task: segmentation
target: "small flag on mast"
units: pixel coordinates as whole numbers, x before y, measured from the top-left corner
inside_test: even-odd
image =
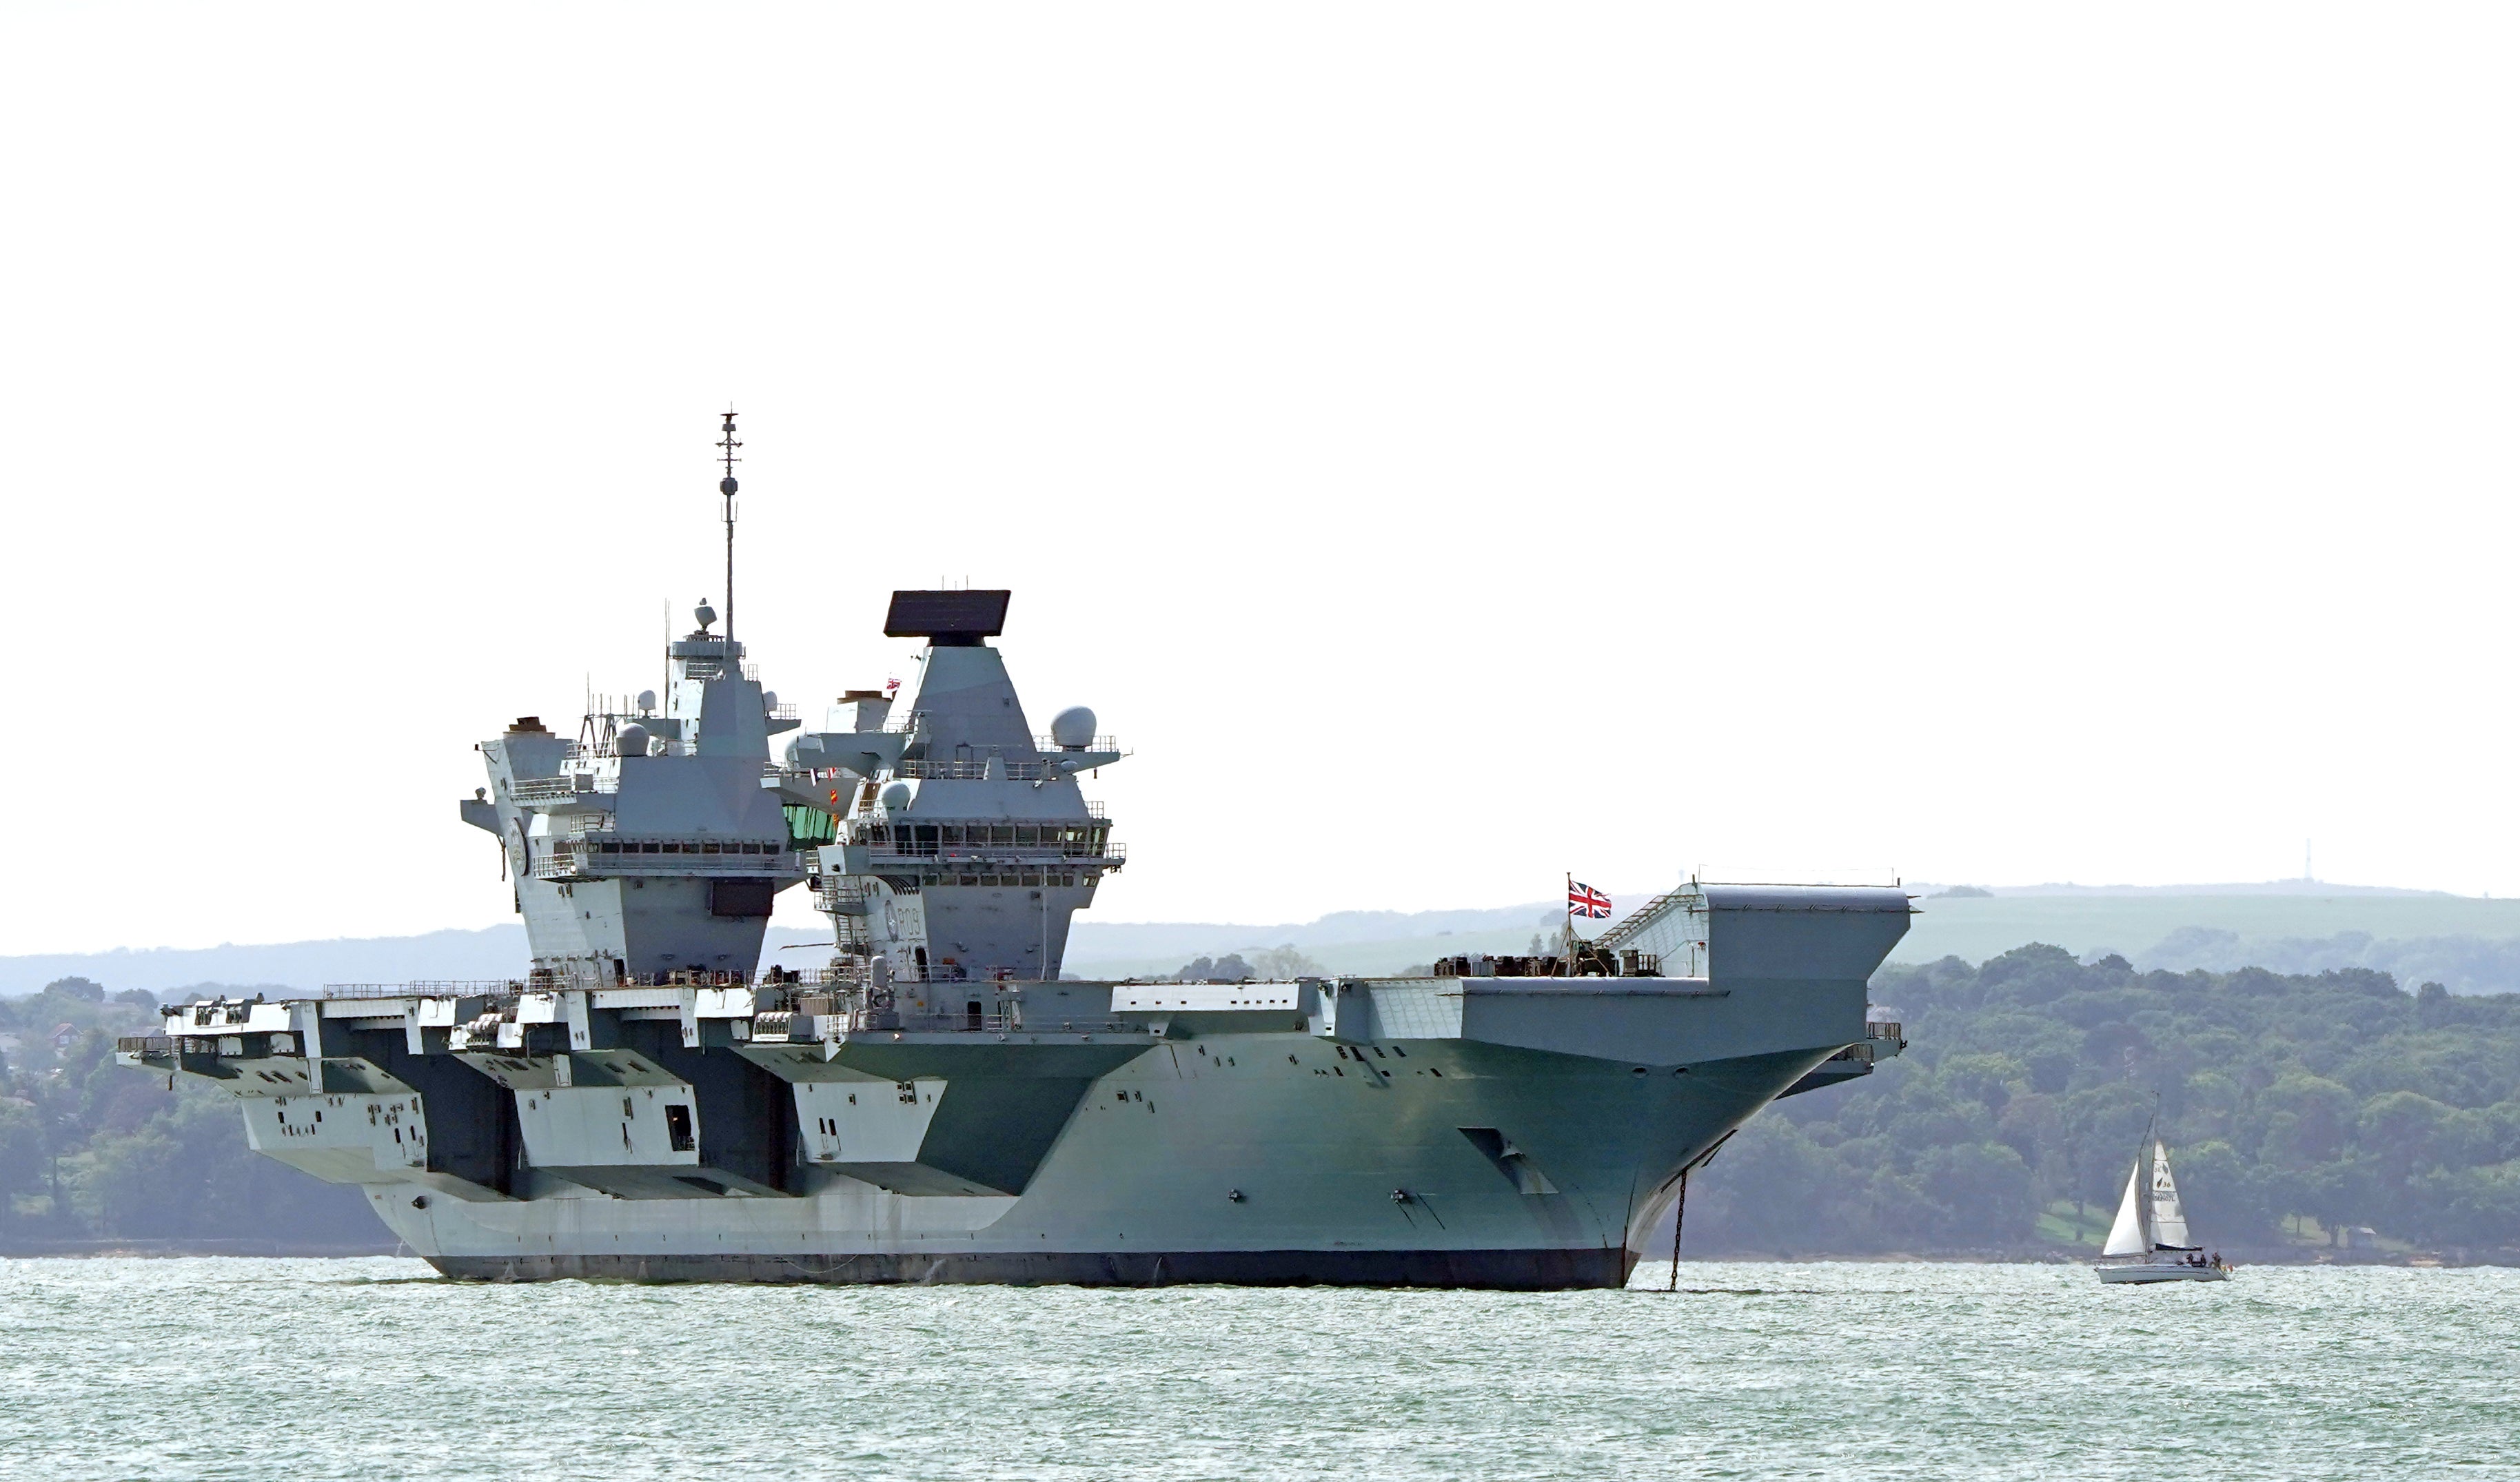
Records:
[[[1592,919],[1607,919],[1613,911],[1610,898],[1585,883],[1572,881],[1570,876],[1568,891],[1568,908],[1570,916]]]

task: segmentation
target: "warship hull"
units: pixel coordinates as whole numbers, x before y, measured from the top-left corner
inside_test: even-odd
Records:
[[[918,1254],[807,1258],[775,1255],[649,1257],[587,1255],[552,1257],[435,1257],[429,1263],[449,1278],[502,1282],[565,1280],[657,1282],[725,1281],[775,1284],[968,1284],[1138,1286],[1219,1284],[1277,1286],[1332,1285],[1539,1291],[1623,1286],[1638,1258],[1634,1252],[1538,1250],[1334,1252],[1308,1250],[1252,1251],[1190,1251],[1050,1255],[1005,1252],[947,1257]]]
[[[447,1276],[500,1281],[577,1279],[854,1283],[1360,1284],[1537,1290],[1622,1285],[1636,1260],[1635,1235],[1668,1206],[1679,1171],[1838,1050],[1837,1045],[1693,1066],[1631,1063],[1450,1041],[1388,1040],[1343,1049],[1304,1034],[1155,1042],[1091,1085],[1019,1195],[903,1193],[871,1182],[888,1171],[797,1167],[793,1195],[623,1199],[528,1171],[514,1187],[524,1197],[488,1201],[435,1197],[411,1185],[372,1188],[374,1207],[404,1243]],[[973,1080],[940,1079],[947,1100]],[[949,1150],[931,1162],[964,1167]]]

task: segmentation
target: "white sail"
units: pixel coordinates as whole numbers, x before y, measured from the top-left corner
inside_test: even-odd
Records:
[[[2187,1225],[2171,1170],[2165,1145],[2156,1140],[2151,1184],[2151,1221],[2154,1246],[2167,1249],[2192,1249]]]
[[[2140,1255],[2147,1253],[2138,1200],[2140,1196],[2139,1180],[2141,1161],[2140,1156],[2131,1171],[2125,1193],[2102,1251],[2105,1256]]]

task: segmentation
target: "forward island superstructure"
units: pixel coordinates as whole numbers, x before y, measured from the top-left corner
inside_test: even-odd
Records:
[[[1769,1100],[1859,1075],[1901,1046],[1895,1026],[1867,1023],[1866,979],[1906,930],[1911,905],[1900,889],[1685,883],[1590,944],[1569,938],[1550,957],[1450,959],[1425,977],[1203,983],[1077,981],[1061,975],[1070,920],[1126,862],[1108,820],[1080,785],[1126,755],[1080,706],[1034,735],[997,647],[1011,604],[1007,591],[895,591],[883,631],[924,643],[912,692],[848,691],[812,731],[765,690],[706,603],[669,650],[666,692],[593,707],[572,741],[526,717],[480,745],[489,781],[459,812],[500,841],[532,959],[513,982],[339,986],[310,997],[173,1006],[161,1034],[123,1042],[125,1064],[213,1078],[238,1097],[253,1147],[326,1180],[360,1186],[388,1229],[444,1274],[502,1280],[584,1278],[786,1281],[1331,1282],[1542,1289],[1621,1284],[1684,1176]],[[773,901],[803,886],[833,924],[829,959],[810,972],[759,965]]]

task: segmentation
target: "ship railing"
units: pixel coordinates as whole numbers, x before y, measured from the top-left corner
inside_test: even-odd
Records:
[[[1652,897],[1616,923],[1603,930],[1594,944],[1599,948],[1614,949],[1638,931],[1659,920],[1672,903],[1700,889],[1698,884],[1693,881]]]
[[[905,780],[978,781],[987,779],[990,759],[943,758],[903,759],[893,766],[894,777]],[[1036,761],[1012,761],[996,758],[1004,776],[1009,781],[1040,781],[1045,774],[1044,764]]]
[[[793,703],[784,702],[777,705],[765,707],[765,717],[769,719],[793,720],[799,717],[798,707]]]
[[[618,776],[587,773],[565,773],[555,777],[518,779],[511,785],[511,797],[519,804],[567,800],[576,796],[599,793],[617,793],[620,786]]]
[[[743,971],[684,969],[649,974],[615,973],[608,965],[578,964],[561,967],[536,968],[522,978],[476,980],[417,980],[393,983],[328,983],[321,986],[317,996],[325,1000],[372,1000],[416,997],[513,997],[520,994],[628,987],[687,986],[723,988],[747,986],[755,981]],[[795,986],[791,984],[772,984],[763,978],[763,986]]]
[[[1028,869],[1056,867],[1101,859],[1124,860],[1127,853],[1126,844],[1111,840],[1098,849],[1089,844],[1065,845],[968,845],[956,846],[870,847],[870,858],[931,861],[963,868],[1000,866]]]
[[[1096,736],[1087,746],[1075,749],[1093,752],[1117,752],[1123,750],[1114,736],[1107,735]],[[1055,756],[1066,752],[1068,748],[1061,746],[1053,736],[1044,733],[1034,739],[1037,748],[1047,754]]]
[[[816,1031],[827,1038],[838,1034],[886,1033],[955,1033],[1003,1034],[1018,1032],[1071,1034],[1110,1033],[1144,1035],[1148,1032],[1145,1023],[1105,1018],[1068,1018],[1047,1021],[1014,1013],[905,1013],[892,1010],[857,1010],[815,1015]]]
[[[1122,841],[1106,840],[1099,846],[1089,842],[954,844],[916,842],[906,845],[895,839],[875,836],[864,843],[871,860],[944,862],[960,867],[1001,864],[1021,868],[1037,868],[1104,859],[1125,861],[1128,846]]]
[[[524,992],[528,985],[524,979],[495,980],[420,980],[397,983],[328,983],[321,986],[318,996],[325,1000],[369,1000],[413,997],[503,997]]]
[[[801,869],[796,853],[786,845],[718,839],[588,839],[560,840],[534,862],[533,873],[538,879],[568,878],[588,874],[742,875],[764,873],[790,874]]]
[[[915,856],[874,856],[866,862],[870,875],[924,878],[929,884],[1002,888],[1054,886],[1063,888],[1079,884],[1079,875],[1091,876],[1097,869],[1116,870],[1124,867],[1117,856],[996,866],[969,860]]]

